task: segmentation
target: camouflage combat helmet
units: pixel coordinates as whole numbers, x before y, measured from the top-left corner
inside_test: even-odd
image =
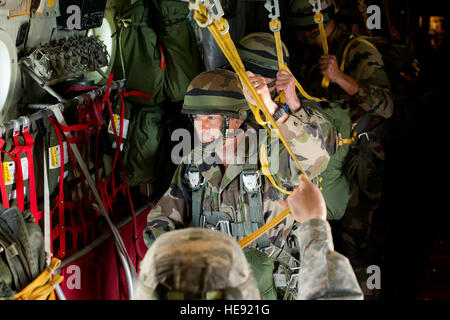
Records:
[[[288,13],[287,22],[289,26],[302,29],[313,29],[317,28],[317,24],[314,20],[314,15],[313,6],[310,2],[321,1],[321,11],[323,15],[324,19],[324,24],[328,23],[334,18],[335,8],[332,0],[290,0],[288,9]]]
[[[245,120],[250,109],[244,96],[237,76],[234,72],[222,69],[216,69],[212,71],[203,72],[192,80],[187,90],[185,97],[182,111],[184,114],[197,115],[218,114],[239,119]]]
[[[273,34],[260,32],[262,33],[253,33],[243,38],[238,44],[237,49],[246,69],[252,71],[253,73],[261,75],[267,78],[276,78],[276,75],[279,69],[278,62],[275,39]],[[287,48],[283,42],[283,51],[284,61],[287,66],[289,63],[289,53]]]
[[[260,294],[254,277],[242,250],[234,239],[221,232],[198,228],[187,228],[166,233],[157,238],[146,254],[140,266],[140,272],[135,297],[139,300],[161,300],[165,299],[178,300],[188,299],[259,300]]]

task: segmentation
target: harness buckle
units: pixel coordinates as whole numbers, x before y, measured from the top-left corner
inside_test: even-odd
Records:
[[[189,178],[190,185],[193,190],[197,190],[203,185],[204,181],[200,181],[200,173],[198,170],[192,171],[190,170],[188,174]]]
[[[246,191],[251,192],[257,192],[259,189],[261,185],[261,176],[258,170],[256,173],[247,174],[243,173],[242,180],[243,178],[243,183],[246,190]]]
[[[218,222],[215,228],[216,228],[216,230],[220,231],[227,234],[231,237],[232,236],[231,231],[230,222],[225,220],[220,220],[222,221],[218,221]]]

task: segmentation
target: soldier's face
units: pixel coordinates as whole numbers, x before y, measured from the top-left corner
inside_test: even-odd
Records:
[[[224,119],[223,115],[193,115],[195,130],[202,144],[203,143],[209,143],[214,141],[219,138],[222,134],[222,130]]]
[[[297,38],[304,44],[306,45],[317,46],[321,47],[321,42],[320,33],[318,33],[319,29],[317,27],[316,29],[310,30],[300,30],[300,29],[296,31]],[[316,33],[318,35],[312,38],[311,37],[311,36]]]

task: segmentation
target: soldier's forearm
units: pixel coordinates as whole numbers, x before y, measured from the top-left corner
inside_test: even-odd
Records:
[[[337,83],[347,94],[351,96],[356,96],[354,95],[358,94],[359,88],[359,84],[357,80],[348,75],[344,73],[343,72]]]
[[[298,298],[302,300],[321,299],[362,299],[363,295],[351,265],[347,258],[334,251],[330,225],[325,220],[311,220],[301,225],[295,232],[299,242],[301,267],[299,277],[301,285],[300,285]]]

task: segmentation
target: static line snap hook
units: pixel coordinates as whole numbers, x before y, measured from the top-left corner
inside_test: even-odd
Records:
[[[7,129],[6,131],[6,126],[2,123],[0,123],[0,138],[4,137],[4,134],[5,136]]]
[[[31,123],[31,121],[28,117],[24,116],[22,116],[19,118],[19,122],[20,120],[22,124],[22,131],[28,131]]]
[[[13,134],[14,136],[18,136],[20,132],[20,122],[17,120],[12,120],[11,122],[13,125]]]

